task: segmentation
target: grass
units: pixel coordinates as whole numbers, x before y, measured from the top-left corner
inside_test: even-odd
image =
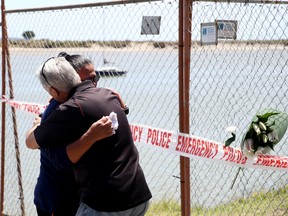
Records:
[[[176,201],[172,200],[163,200],[163,201],[155,203],[150,203],[149,209],[145,215],[146,216],[176,216],[181,215],[181,208],[180,204]]]
[[[275,216],[288,216],[288,186],[287,186],[279,190],[272,190],[274,191],[256,193],[252,195],[246,199],[241,198],[226,204],[219,205],[214,208],[206,208],[191,206],[191,216],[199,216],[203,215],[208,216],[213,216],[217,215],[226,216]],[[160,202],[151,203],[147,212],[146,216],[181,216],[181,206],[177,201],[165,200]]]

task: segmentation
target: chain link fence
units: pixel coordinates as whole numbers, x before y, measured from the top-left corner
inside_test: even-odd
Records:
[[[190,97],[191,133],[201,137],[208,137],[214,140],[225,141],[227,138],[226,127],[233,125],[237,127],[236,135],[239,140],[234,145],[239,147],[241,139],[253,116],[258,110],[269,107],[287,112],[287,59],[287,46],[288,26],[287,5],[281,4],[241,3],[197,2],[193,4],[192,21],[192,42],[200,38],[199,26],[203,23],[208,23],[215,20],[226,20],[237,21],[237,40],[225,39],[219,39],[217,45],[201,46],[194,44],[191,50],[191,88]],[[241,170],[234,186],[230,188],[239,168],[200,161],[191,160],[191,193],[192,205],[201,207],[222,206],[216,212],[204,211],[204,215],[288,215],[287,202],[287,193],[288,173],[263,170],[247,169]],[[285,136],[281,143],[275,147],[275,152],[270,153],[284,156],[288,153],[287,140]],[[277,192],[284,187],[284,193]]]
[[[6,80],[7,86],[5,96],[10,97],[12,85],[15,100],[44,104],[48,104],[49,96],[42,88],[35,75],[36,68],[50,57],[64,51],[70,54],[80,54],[90,58],[94,63],[96,70],[110,67],[127,73],[102,75],[97,85],[114,89],[119,92],[130,109],[128,117],[130,122],[179,132],[178,39],[179,1],[142,1],[131,3],[103,2],[95,4],[60,8],[49,8],[6,11],[9,52],[13,82]],[[288,89],[287,82],[288,6],[283,2],[265,4],[267,3],[197,2],[192,3],[191,28],[192,40],[190,66],[190,134],[221,142],[225,141],[229,135],[225,130],[230,125],[237,125],[236,137],[241,137],[255,113],[260,109],[270,107],[284,111],[288,110],[287,95]],[[288,172],[257,169],[242,169],[233,187],[231,186],[239,167],[190,159],[191,199],[191,215],[288,215]],[[39,172],[39,152],[26,149],[25,143],[25,133],[32,125],[35,115],[18,109],[15,116],[10,106],[6,106],[5,148],[4,215],[15,215],[36,215],[33,199],[34,188]],[[180,167],[179,156],[152,148],[146,145],[136,144],[139,150],[141,163],[153,196],[147,215],[181,215],[180,196]],[[237,39],[219,38],[216,45],[201,45],[201,23],[210,23],[216,20],[230,20],[237,21]],[[286,135],[271,153],[283,156],[288,155],[287,138]],[[11,116],[18,120],[13,123]],[[157,32],[150,24],[155,24]],[[239,146],[239,140],[233,146]]]

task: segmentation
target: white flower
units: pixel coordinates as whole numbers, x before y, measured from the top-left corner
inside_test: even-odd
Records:
[[[237,130],[236,126],[230,126],[226,128],[226,132],[229,132],[235,134],[236,132],[236,128]]]

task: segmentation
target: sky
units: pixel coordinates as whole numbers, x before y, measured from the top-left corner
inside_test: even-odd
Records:
[[[59,6],[77,4],[83,4],[97,2],[102,2],[98,0],[95,1],[91,0],[6,0],[5,2],[5,6],[6,10],[18,9],[29,8],[42,7]]]
[[[224,5],[212,3],[196,2],[193,8],[193,27],[195,28],[193,32],[193,39],[200,40],[200,27],[201,23],[213,22],[215,19],[234,20],[238,21],[237,34],[237,39],[242,40],[248,39],[253,40],[257,39],[261,40],[282,39],[287,39],[288,35],[288,4],[271,6],[264,6],[260,4],[249,4],[245,5],[241,4],[232,4]],[[147,37],[147,40],[164,40],[173,41],[177,37],[177,1],[170,0],[176,4],[159,4],[166,8],[154,7],[152,3],[144,7],[138,7],[144,10],[133,14],[133,18],[128,14],[126,8],[123,9],[124,13],[117,13],[121,15],[121,22],[120,18],[112,20],[113,14],[110,16],[112,21],[109,22],[108,16],[105,19],[106,24],[110,23],[104,34],[103,26],[99,29],[94,29],[102,32],[107,40],[141,40],[139,33],[141,29],[142,16],[161,16],[161,20],[160,35],[152,38]],[[81,4],[112,1],[113,0],[5,0],[5,6],[6,10],[57,6]],[[67,31],[67,35],[63,34],[54,36],[50,34],[48,38],[44,31],[38,29],[42,26],[33,26],[32,22],[28,23],[23,30],[21,25],[13,28],[16,21],[25,18],[21,17],[15,21],[8,20],[11,27],[9,33],[10,37],[19,38],[28,27],[37,33],[35,39],[67,40],[78,40],[77,35],[71,35]],[[126,23],[128,19],[130,23],[136,23],[135,31],[128,35],[121,34],[125,29],[112,25],[116,24],[115,20],[120,21],[117,23]],[[103,38],[94,38],[95,34],[87,28],[89,32],[84,32],[89,40],[103,40]],[[109,29],[115,31],[110,34]],[[171,2],[168,0],[164,0],[164,2]],[[77,25],[81,28],[82,24]],[[88,38],[89,34],[93,35]],[[78,36],[82,39],[82,35]],[[120,34],[115,34],[116,31]],[[73,22],[71,25],[75,25]]]
[[[175,41],[175,37],[177,37],[177,25],[161,28],[161,35],[152,36],[154,35],[141,36],[141,25],[143,16],[150,16],[163,17],[161,22],[162,26],[171,25],[175,23],[177,24],[177,20],[172,19],[171,15],[177,18],[175,11],[177,7],[170,4],[166,4],[160,3],[161,6],[147,3],[139,4],[120,5],[116,7],[110,7],[106,8],[98,7],[95,9],[88,8],[82,11],[76,10],[72,11],[68,10],[64,11],[55,11],[52,17],[50,13],[16,13],[6,16],[8,28],[9,37],[14,38],[21,38],[24,31],[31,30],[36,34],[35,39],[67,40],[122,40],[151,40],[153,39],[158,40],[161,36],[161,40]],[[107,2],[110,0],[34,0],[10,0],[4,3],[6,10],[33,8],[81,4]],[[49,24],[59,22],[59,20],[66,23],[65,31],[58,26]],[[75,29],[76,25],[79,31],[71,34],[69,29]],[[171,34],[171,28],[173,28],[173,34]],[[95,14],[95,11],[100,12]],[[128,29],[130,33],[127,34]]]
[[[58,6],[76,4],[83,4],[97,2],[102,2],[106,0],[103,0],[60,0],[6,0],[5,3],[6,10],[18,9],[27,8],[41,7]],[[285,0],[286,3],[288,0]]]
[[[5,0],[5,6],[6,10],[19,9],[27,8],[42,7],[59,6],[68,5],[79,4],[83,4],[97,2],[103,2],[108,0]],[[281,0],[279,1],[287,2],[288,0]]]

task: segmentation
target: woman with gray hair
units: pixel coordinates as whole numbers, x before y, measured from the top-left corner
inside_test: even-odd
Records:
[[[57,101],[61,103],[66,101],[69,93],[71,89],[81,83],[80,77],[68,61],[63,57],[52,57],[47,60],[40,69],[38,69],[36,73],[44,89]]]

